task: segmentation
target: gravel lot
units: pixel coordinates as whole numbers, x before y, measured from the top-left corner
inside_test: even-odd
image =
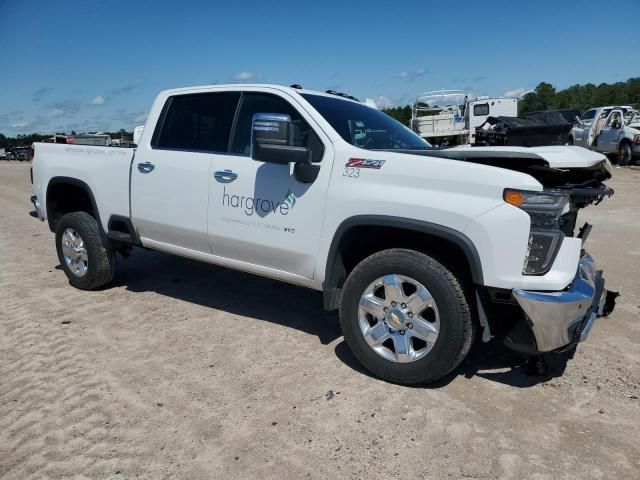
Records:
[[[606,273],[609,288],[622,292],[615,313],[599,322],[565,369],[561,358],[554,362],[551,376],[527,376],[520,358],[498,345],[479,345],[464,365],[437,386],[410,389],[373,379],[358,366],[341,338],[336,314],[323,313],[320,293],[155,252],[137,250],[129,260],[119,259],[114,287],[87,293],[71,288],[58,265],[53,238],[46,225],[30,217],[29,165],[0,161],[0,478],[203,478],[322,479],[363,478],[638,479],[640,464],[640,244],[640,168],[615,169],[614,196],[581,216],[595,225],[587,246]]]

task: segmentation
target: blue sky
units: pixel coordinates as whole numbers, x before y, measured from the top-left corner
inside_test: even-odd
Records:
[[[183,1],[128,2],[0,0],[0,132],[5,134],[89,131],[128,128],[141,124],[156,94],[165,88],[216,83],[256,82],[286,84],[299,83],[308,88],[338,89],[362,98],[372,98],[381,106],[406,104],[420,92],[442,88],[460,88],[478,95],[499,95],[523,92],[546,80],[560,89],[575,83],[617,82],[640,74],[640,50],[634,40],[640,30],[640,0],[567,2],[557,1],[404,1],[268,1]]]

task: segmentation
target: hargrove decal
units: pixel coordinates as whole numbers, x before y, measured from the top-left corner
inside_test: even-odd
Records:
[[[285,216],[293,209],[296,203],[297,199],[294,193],[290,189],[286,194],[282,201],[270,199],[256,198],[248,196],[237,195],[227,191],[225,186],[222,193],[222,206],[243,210],[246,216],[253,216],[255,212],[260,216],[264,216],[268,214],[277,214]]]
[[[360,168],[377,169],[381,169],[386,160],[360,159],[362,158],[350,158],[344,167],[351,168]]]

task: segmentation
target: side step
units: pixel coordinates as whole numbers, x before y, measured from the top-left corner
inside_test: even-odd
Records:
[[[130,244],[134,243],[134,240],[131,234],[123,232],[115,231],[110,231],[107,233],[107,237],[112,240],[124,243],[128,243]]]

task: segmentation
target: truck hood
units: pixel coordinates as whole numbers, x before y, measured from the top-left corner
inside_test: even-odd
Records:
[[[451,150],[457,151],[472,152],[471,154],[475,157],[474,151],[480,150],[512,158],[522,156],[522,158],[531,156],[541,158],[547,162],[549,167],[561,169],[584,168],[592,167],[603,162],[608,163],[608,161],[604,155],[578,146],[553,146],[531,147],[506,146],[500,147],[478,147],[462,146]],[[609,162],[608,166],[610,171],[611,166]]]
[[[581,147],[570,146],[522,147],[513,146],[479,147],[464,146],[449,149],[417,150],[405,150],[400,152],[410,154],[436,157],[481,164],[527,173],[535,178],[545,187],[588,186],[612,177],[612,168],[610,162],[604,155]]]

